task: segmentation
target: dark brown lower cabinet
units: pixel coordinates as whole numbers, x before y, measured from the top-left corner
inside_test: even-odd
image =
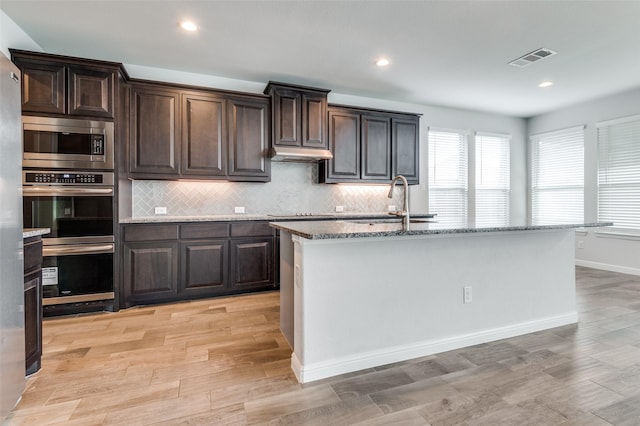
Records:
[[[139,304],[149,304],[225,295],[277,288],[275,276],[277,256],[276,249],[276,233],[266,222],[256,221],[214,222],[163,224],[128,224],[123,226],[123,252],[122,306],[129,307]]]
[[[264,238],[241,239],[231,241],[232,261],[233,269],[231,275],[231,289],[237,289],[263,287],[267,285],[273,284],[275,271],[273,259],[274,255],[274,238],[270,237],[262,237]]]
[[[226,292],[228,281],[227,265],[229,260],[228,253],[229,242],[226,240],[210,240],[206,241],[193,241],[181,242],[181,270],[180,290],[181,294],[210,296],[216,294],[223,294]]]
[[[42,251],[42,244],[41,237],[32,237],[24,240],[24,303],[25,325],[25,367],[26,375],[32,374],[38,371],[41,367],[42,345]]]
[[[124,260],[123,264],[125,273],[123,282],[128,306],[172,299],[178,294],[177,280],[178,274],[178,243],[174,241],[170,242],[164,241],[155,241],[153,242],[134,242],[126,244],[124,250]]]

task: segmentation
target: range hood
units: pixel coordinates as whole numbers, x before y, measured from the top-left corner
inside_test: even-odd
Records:
[[[328,160],[333,158],[332,154],[328,149],[312,148],[289,147],[285,146],[274,146],[271,150],[271,159],[274,161],[299,162],[315,162],[321,160]]]

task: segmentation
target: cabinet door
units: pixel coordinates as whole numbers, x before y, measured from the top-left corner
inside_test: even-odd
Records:
[[[154,242],[126,243],[124,247],[124,271],[123,288],[126,308],[138,303],[150,303],[176,299],[178,290],[178,241],[156,241]]]
[[[181,242],[181,278],[179,291],[181,295],[189,296],[190,295],[199,296],[214,295],[226,292],[227,281],[228,257],[228,240],[207,240],[205,241],[189,241]]]
[[[222,176],[226,174],[227,137],[226,124],[226,107],[224,99],[218,97],[193,94],[183,94],[182,101],[182,175]]]
[[[301,97],[300,93],[292,90],[282,89],[278,89],[273,92],[273,101],[274,109],[273,114],[274,138],[273,145],[296,146],[301,146],[301,129],[300,125],[301,121]]]
[[[362,141],[361,145],[362,155],[362,173],[361,178],[364,180],[379,180],[388,181],[391,177],[391,118],[380,115],[366,115],[361,117],[362,123]]]
[[[333,181],[360,180],[360,116],[359,114],[338,110],[331,110],[329,113],[329,146],[334,158],[328,161],[327,176],[327,182]]]
[[[41,268],[25,276],[24,285],[24,306],[25,328],[25,348],[26,374],[29,375],[34,373],[40,369],[42,350],[42,297]]]
[[[130,157],[130,173],[135,174],[154,175],[170,177],[177,177],[179,173],[179,149],[180,125],[178,112],[180,99],[180,93],[175,91],[133,86],[131,92],[131,129],[129,153]]]
[[[328,145],[326,135],[327,99],[326,94],[302,93],[302,147],[322,148],[326,149]]]
[[[77,67],[68,67],[69,93],[69,115],[97,116],[100,117],[113,118],[114,114],[114,96],[115,76],[114,72],[110,71]]]
[[[46,113],[63,114],[66,112],[65,81],[65,66],[57,64],[44,64],[16,61],[17,65],[22,68],[22,112]]]
[[[395,119],[392,120],[392,156],[393,160],[392,175],[404,175],[411,184],[419,184],[419,117],[407,117],[409,118]]]
[[[231,239],[231,290],[240,290],[246,288],[274,286],[275,280],[274,249],[274,237],[265,237],[263,238],[237,239]]]
[[[228,176],[233,180],[270,181],[270,161],[267,157],[269,145],[270,121],[269,100],[248,100],[231,98],[229,102],[230,113],[229,118],[229,151]]]

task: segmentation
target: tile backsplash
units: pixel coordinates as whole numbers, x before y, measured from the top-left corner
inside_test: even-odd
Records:
[[[344,206],[345,212],[386,212],[388,205],[393,204],[400,208],[402,204],[402,190],[395,190],[393,201],[387,198],[389,185],[372,185],[316,184],[318,169],[317,164],[301,163],[286,163],[272,162],[272,181],[267,183],[223,182],[197,181],[169,181],[135,180],[132,184],[133,217],[153,216],[155,207],[166,207],[168,216],[194,216],[203,215],[234,214],[234,207],[245,207],[245,214],[284,214],[308,212],[313,213],[334,213],[336,206]]]

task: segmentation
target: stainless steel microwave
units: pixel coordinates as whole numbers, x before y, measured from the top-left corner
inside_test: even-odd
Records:
[[[113,122],[62,118],[23,116],[22,120],[23,132],[23,167],[27,168],[113,170],[114,166],[114,126]]]

